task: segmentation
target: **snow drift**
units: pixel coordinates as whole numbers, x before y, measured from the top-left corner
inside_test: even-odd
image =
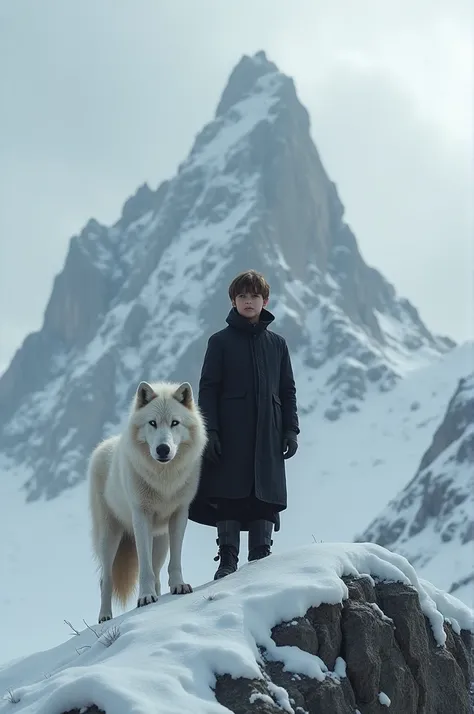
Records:
[[[473,612],[459,601],[420,580],[407,560],[374,544],[314,544],[308,547],[244,565],[236,574],[200,587],[188,596],[163,596],[157,603],[138,610],[134,609],[104,626],[88,627],[55,649],[16,661],[0,668],[0,688],[7,692],[0,711],[27,714],[57,714],[94,705],[108,714],[167,714],[227,712],[268,712],[280,710],[295,714],[303,714],[307,699],[323,697],[333,712],[376,711],[371,704],[392,706],[391,712],[417,712],[418,703],[436,698],[438,714],[467,712],[470,665],[468,658],[469,637],[473,630]]]

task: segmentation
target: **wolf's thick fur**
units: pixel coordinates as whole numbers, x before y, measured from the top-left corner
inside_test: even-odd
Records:
[[[191,385],[186,382],[180,385],[163,382],[152,384],[141,382],[136,391],[127,425],[122,434],[105,439],[91,454],[88,474],[93,546],[101,571],[101,601],[99,623],[112,618],[112,595],[124,606],[139,579],[138,606],[154,602],[160,594],[160,572],[169,551],[169,586],[172,594],[191,592],[192,587],[184,582],[181,567],[182,545],[188,518],[188,508],[198,489],[202,455],[207,439],[204,421],[194,400]]]

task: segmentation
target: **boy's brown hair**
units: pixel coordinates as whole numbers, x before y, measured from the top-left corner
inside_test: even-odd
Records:
[[[250,292],[261,295],[265,301],[269,298],[270,288],[266,280],[262,274],[254,270],[249,270],[241,273],[234,278],[229,287],[229,296],[232,302],[241,293]]]

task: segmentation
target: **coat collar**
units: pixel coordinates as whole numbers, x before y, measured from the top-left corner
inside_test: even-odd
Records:
[[[233,307],[228,314],[226,321],[231,327],[253,333],[258,333],[259,334],[265,330],[273,322],[275,318],[273,314],[264,308],[261,313],[259,322],[254,324],[237,312],[236,308]]]

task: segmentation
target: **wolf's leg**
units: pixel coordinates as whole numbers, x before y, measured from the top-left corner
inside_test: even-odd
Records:
[[[185,584],[183,578],[181,565],[183,541],[188,519],[188,507],[178,509],[171,517],[169,523],[170,555],[170,559],[168,569],[170,591],[174,594],[182,594],[192,592],[192,588],[189,584]]]
[[[123,530],[118,523],[108,519],[104,524],[98,546],[98,553],[101,565],[101,578],[100,582],[101,596],[101,604],[98,622],[100,623],[112,619],[112,592],[113,588],[112,573],[112,568],[118,549],[123,534]]]
[[[167,557],[169,546],[169,540],[168,533],[164,533],[155,536],[153,539],[153,552],[152,556],[154,575],[155,573],[155,582],[156,592],[159,597],[161,593],[160,572]]]
[[[132,511],[133,526],[139,566],[139,590],[137,607],[140,607],[157,601],[157,597],[155,585],[155,575],[153,570],[152,553],[152,549],[153,541],[151,517],[138,507],[134,507]]]

